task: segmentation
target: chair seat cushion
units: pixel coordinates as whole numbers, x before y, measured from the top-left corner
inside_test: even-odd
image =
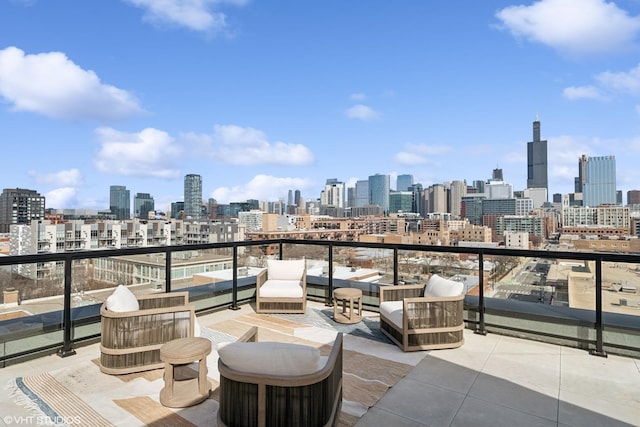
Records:
[[[394,325],[401,331],[403,327],[403,301],[385,301],[380,303],[379,310],[381,315],[383,315],[388,321]]]
[[[461,295],[464,289],[464,286],[462,282],[446,279],[441,277],[434,273],[429,279],[425,286],[424,293],[424,297],[452,297]]]
[[[270,342],[234,342],[232,343],[223,343],[218,346],[218,354],[223,363],[232,369],[242,372],[278,376],[295,376],[312,374],[319,371],[322,367],[322,360],[320,350],[310,346],[290,343]]]
[[[267,298],[303,298],[303,289],[300,280],[286,280],[268,279],[263,285],[259,287],[258,292],[260,293],[260,297]]]

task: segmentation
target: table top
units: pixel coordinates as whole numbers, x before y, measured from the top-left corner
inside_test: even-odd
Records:
[[[345,298],[349,298],[362,297],[362,292],[360,289],[354,288],[336,288],[333,292],[335,298],[343,299]]]
[[[194,361],[203,357],[211,353],[211,342],[209,339],[200,337],[189,337],[185,338],[180,338],[164,344],[160,349],[160,356],[161,360],[171,363],[184,363]]]

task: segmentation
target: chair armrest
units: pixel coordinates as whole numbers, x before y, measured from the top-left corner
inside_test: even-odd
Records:
[[[260,288],[266,281],[268,277],[267,275],[268,271],[269,270],[265,269],[259,273],[256,277],[256,282],[257,288]]]
[[[398,301],[402,300],[406,298],[411,298],[420,297],[424,290],[424,285],[401,285],[395,286],[391,285],[389,286],[382,286],[379,288],[380,302],[381,303],[385,301]]]
[[[258,340],[258,327],[256,326],[252,326],[249,330],[239,337],[237,341],[240,342],[257,342]]]

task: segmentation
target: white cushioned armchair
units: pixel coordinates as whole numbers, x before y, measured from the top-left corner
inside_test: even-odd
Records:
[[[267,260],[267,269],[258,274],[256,282],[256,313],[304,313],[306,309],[306,263],[304,259],[298,260]]]
[[[432,275],[426,285],[380,286],[380,323],[381,331],[404,351],[427,350],[432,349],[455,348],[460,346],[464,343],[463,334],[464,327],[463,312],[464,287],[461,282],[445,279],[437,275]]]

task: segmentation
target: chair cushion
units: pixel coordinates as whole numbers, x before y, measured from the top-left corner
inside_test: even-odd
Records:
[[[249,373],[279,376],[291,376],[312,374],[322,369],[320,349],[310,346],[290,343],[268,342],[234,342],[218,344],[218,354],[223,363],[234,370]]]
[[[111,311],[118,312],[126,312],[139,310],[139,302],[135,296],[128,288],[123,285],[118,285],[114,291],[106,300],[106,308]]]
[[[399,329],[402,330],[403,326],[403,301],[385,301],[380,303],[379,310],[381,315],[383,315],[388,321],[394,325]]]
[[[464,288],[463,283],[456,281],[442,278],[434,273],[430,278],[425,286],[424,295],[426,297],[450,297],[462,295]]]
[[[258,291],[260,296],[266,298],[303,298],[303,289],[299,280],[274,280],[268,279],[263,285],[259,287]]]
[[[305,272],[305,262],[304,258],[299,260],[267,260],[267,279],[293,280],[301,280]]]

